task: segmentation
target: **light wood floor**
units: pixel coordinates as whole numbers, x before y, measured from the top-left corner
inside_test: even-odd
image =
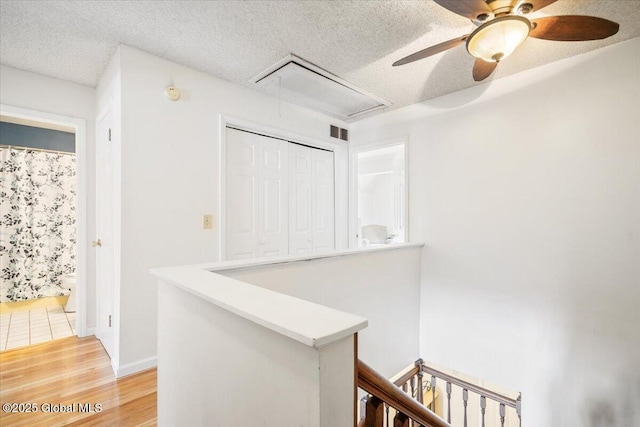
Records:
[[[0,402],[4,407],[0,410],[0,423],[1,427],[18,426],[156,426],[157,394],[156,369],[152,369],[116,380],[110,365],[110,360],[100,342],[94,337],[83,338],[71,337],[24,348],[0,352]],[[4,405],[8,403],[34,403],[37,408],[36,413],[6,413]],[[73,413],[45,413],[48,404],[72,405]],[[78,404],[101,404],[101,412],[90,413],[79,411]]]

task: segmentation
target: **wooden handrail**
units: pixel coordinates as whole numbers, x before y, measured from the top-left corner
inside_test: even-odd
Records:
[[[415,365],[392,383],[399,387],[408,382],[411,378],[415,376],[420,372],[421,368],[419,365]]]
[[[358,359],[358,387],[370,394],[380,399],[398,411],[406,415],[424,427],[452,427],[450,425],[400,389],[365,363]]]
[[[424,372],[437,378],[442,379],[446,382],[449,382],[467,390],[472,391],[479,395],[484,396],[510,407],[516,409],[517,404],[517,400],[477,385],[465,381],[423,364],[421,369]]]

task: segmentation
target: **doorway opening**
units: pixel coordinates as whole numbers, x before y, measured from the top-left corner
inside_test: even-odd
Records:
[[[353,215],[352,222],[352,247],[363,247],[408,242],[407,204],[406,145],[404,141],[392,141],[355,149],[352,154],[353,176],[353,184],[355,200],[352,206]]]
[[[0,124],[3,136],[0,148],[0,182],[3,200],[0,221],[0,244],[3,249],[1,264],[2,283],[0,299],[0,350],[16,348],[74,335],[86,336],[86,192],[85,139],[86,126],[84,120],[5,105],[0,105]]]

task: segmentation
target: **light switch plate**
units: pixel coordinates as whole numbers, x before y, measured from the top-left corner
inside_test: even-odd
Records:
[[[207,214],[203,215],[203,228],[206,229],[211,229],[213,226],[213,219],[211,214]]]

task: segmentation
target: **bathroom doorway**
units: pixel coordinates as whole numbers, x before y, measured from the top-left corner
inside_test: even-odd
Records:
[[[382,245],[408,242],[407,185],[406,162],[406,143],[404,139],[388,141],[356,148],[352,150],[352,193],[355,197],[352,203],[352,228],[351,239],[352,247],[361,247]]]
[[[0,191],[3,195],[0,216],[0,244],[3,250],[0,258],[2,281],[0,288],[0,350],[8,350],[75,335],[86,336],[86,269],[85,154],[85,124],[83,120],[3,105],[0,110]]]

